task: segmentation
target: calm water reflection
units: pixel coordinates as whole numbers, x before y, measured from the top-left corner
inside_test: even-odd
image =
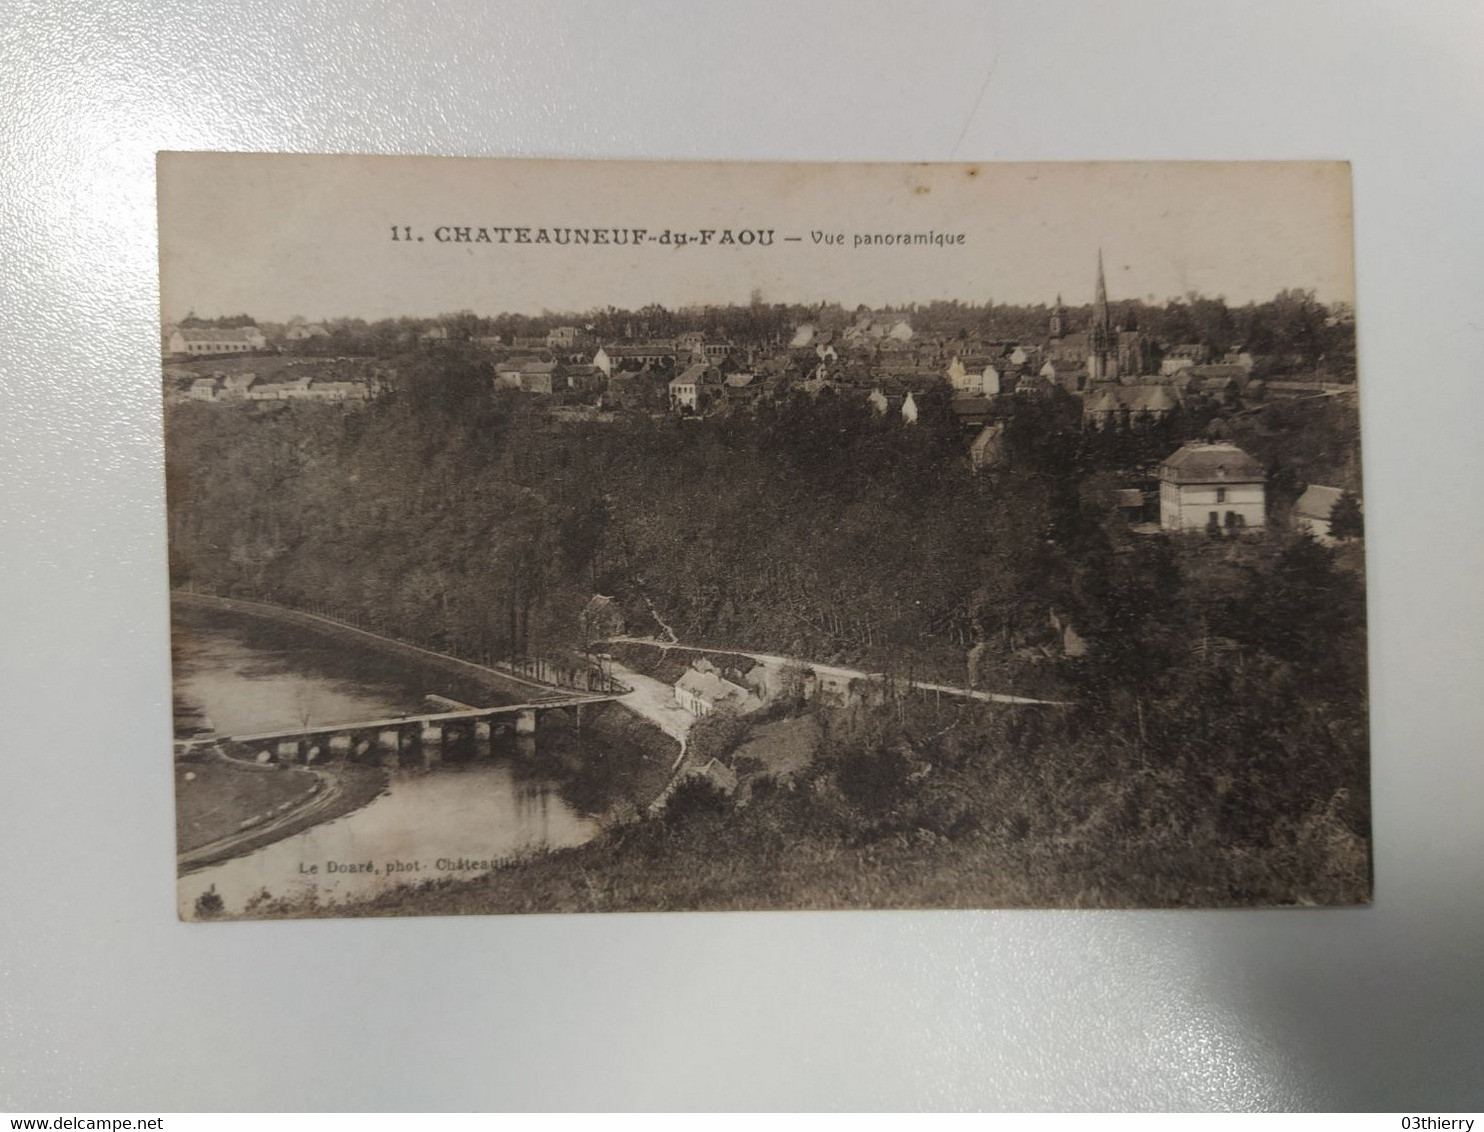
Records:
[[[463,759],[430,757],[429,765],[393,768],[388,792],[359,810],[238,858],[181,877],[178,892],[181,911],[190,915],[197,897],[213,884],[231,914],[264,889],[276,897],[316,893],[322,902],[368,895],[392,886],[449,876],[474,877],[486,863],[529,849],[569,847],[590,839],[598,830],[597,822],[565,801],[559,791],[558,762],[547,775],[541,768],[549,753],[499,739],[468,751]],[[199,616],[192,612],[177,616],[176,691],[181,702],[206,717],[220,734],[237,733],[396,716],[420,710],[427,692],[475,694],[468,686],[452,688],[435,672],[412,673],[400,662],[387,669],[385,658],[304,632],[264,626],[255,617]],[[483,703],[512,702],[495,691],[481,689]],[[347,869],[370,863],[370,871]]]

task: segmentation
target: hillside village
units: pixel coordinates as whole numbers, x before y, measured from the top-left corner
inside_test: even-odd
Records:
[[[297,317],[286,324],[260,326],[247,316],[207,321],[192,316],[164,331],[165,389],[167,401],[365,404],[397,389],[398,359],[453,349],[486,363],[490,390],[545,398],[557,418],[601,423],[637,414],[693,422],[724,420],[803,397],[859,401],[877,417],[910,428],[931,412],[959,433],[970,468],[985,470],[1006,461],[1005,425],[1019,403],[1057,401],[1059,428],[1071,411],[1088,445],[1141,448],[1141,459],[1124,462],[1118,506],[1136,530],[1220,528],[1228,533],[1265,525],[1267,469],[1237,445],[1235,421],[1284,402],[1354,398],[1353,321],[1348,308],[1321,308],[1306,296],[1283,294],[1270,306],[1297,305],[1305,319],[1261,353],[1236,339],[1238,324],[1222,304],[1206,336],[1174,341],[1138,326],[1146,304],[1110,302],[1100,253],[1091,303],[1085,307],[1019,308],[1001,316],[1011,327],[1041,332],[991,338],[973,326],[973,311],[842,311],[821,306],[812,319],[791,308],[621,312],[579,325],[528,318],[501,334],[510,316],[484,320],[467,312],[434,320],[312,322]],[[1358,461],[1335,467],[1334,484],[1301,484],[1292,520],[1327,541],[1330,512],[1341,494],[1359,495]],[[1213,303],[1192,297],[1178,311],[1192,329]],[[1182,446],[1224,443],[1227,460],[1191,456]],[[1316,355],[1314,340],[1338,348]]]

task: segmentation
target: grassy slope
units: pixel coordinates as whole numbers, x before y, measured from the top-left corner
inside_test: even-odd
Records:
[[[1295,889],[1276,856],[1171,842],[1160,852],[1111,850],[1087,842],[1052,849],[1038,842],[1013,845],[987,831],[958,842],[921,832],[861,845],[846,838],[801,835],[772,809],[754,808],[752,812],[699,821],[677,832],[655,821],[609,834],[586,846],[530,858],[470,881],[449,881],[396,891],[369,901],[322,911],[349,916],[635,911],[996,907],[1168,907],[1279,903],[1341,903],[1364,899],[1364,855],[1314,877],[1315,884]],[[287,915],[314,914],[314,909],[283,909]]]

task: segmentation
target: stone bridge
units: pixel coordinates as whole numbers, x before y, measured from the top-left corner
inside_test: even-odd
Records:
[[[227,736],[207,734],[175,742],[177,757],[223,742],[262,747],[273,752],[280,760],[304,758],[313,747],[321,747],[334,754],[361,754],[374,749],[396,752],[417,745],[438,745],[463,739],[489,739],[497,730],[509,730],[518,736],[536,734],[540,717],[554,710],[572,714],[580,728],[583,706],[619,699],[618,693],[559,696],[519,704],[475,707],[356,722],[308,726],[263,732]]]

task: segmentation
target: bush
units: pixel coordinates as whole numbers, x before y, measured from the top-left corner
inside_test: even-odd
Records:
[[[841,792],[856,805],[873,814],[883,814],[893,809],[904,800],[912,767],[907,756],[894,747],[881,746],[851,753],[840,758],[836,778]]]
[[[678,782],[666,802],[663,818],[668,825],[677,826],[685,824],[697,818],[718,817],[727,813],[731,807],[730,798],[726,793],[707,779],[696,776],[689,776]]]
[[[746,736],[750,728],[749,721],[724,708],[719,708],[696,721],[688,735],[687,748],[690,757],[699,765],[703,765],[713,758],[726,762]]]

